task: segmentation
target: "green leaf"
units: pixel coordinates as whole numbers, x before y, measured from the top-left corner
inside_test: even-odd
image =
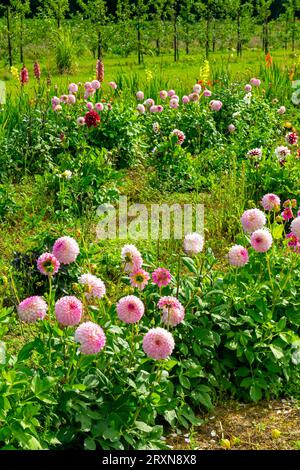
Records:
[[[135,421],[135,424],[136,428],[142,431],[147,433],[151,432],[153,428],[145,423],[146,422],[139,421]]]
[[[284,353],[282,349],[280,347],[271,344],[269,346],[274,356],[277,360],[279,360],[284,357]]]
[[[184,388],[189,389],[190,389],[190,382],[188,378],[181,374],[180,373],[179,378],[180,383]]]
[[[87,437],[84,441],[84,449],[87,450],[96,450],[96,445],[95,441],[91,437]]]
[[[195,273],[193,274],[197,275],[197,269],[193,260],[194,259],[192,259],[188,257],[183,257],[182,260],[184,265],[188,268],[190,272]]]
[[[252,385],[250,388],[250,397],[254,402],[259,401],[262,397],[262,395],[261,388],[256,385]]]
[[[204,392],[197,392],[195,395],[195,397],[199,403],[200,402],[203,405],[208,409],[212,409],[213,407],[210,396],[208,393]]]
[[[284,229],[284,225],[282,224],[276,224],[276,222],[273,226],[272,233],[273,238],[276,240],[281,239]]]
[[[164,417],[165,419],[172,427],[173,425],[174,427],[177,416],[177,415],[175,410],[167,410],[166,412],[165,410]]]

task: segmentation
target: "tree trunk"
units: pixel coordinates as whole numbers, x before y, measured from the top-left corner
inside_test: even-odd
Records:
[[[189,36],[189,28],[187,25],[186,36],[186,55],[189,55],[189,43],[190,45]]]
[[[137,28],[137,38],[138,42],[137,46],[138,50],[138,64],[141,65],[142,61],[141,44],[141,38],[140,23],[138,19]]]
[[[10,67],[11,67],[13,63],[12,60],[12,49],[11,40],[10,21],[10,9],[9,5],[6,9],[7,28],[8,49],[9,61],[9,63]]]
[[[206,59],[208,59],[209,55],[209,36],[210,22],[210,18],[208,17],[206,21],[206,34],[205,47],[206,55]]]
[[[97,51],[97,56],[98,60],[102,60],[102,37],[101,32],[102,31],[98,30],[98,34]]]
[[[216,41],[215,26],[215,19],[213,22],[212,42],[212,50],[214,54],[216,46]]]
[[[265,54],[268,54],[269,50],[269,40],[268,23],[268,19],[266,19],[265,22],[265,38],[264,47],[265,45],[264,50]]]
[[[295,47],[295,41],[296,25],[296,6],[295,9],[293,13],[293,19],[292,36],[292,50],[294,53]]]
[[[23,34],[24,18],[22,13],[21,15],[21,20],[20,41],[20,62],[23,63],[24,63],[23,48]]]
[[[159,56],[160,56],[160,40],[158,37],[156,40],[156,55]]]
[[[242,55],[242,51],[241,34],[241,23],[240,10],[238,10],[237,15],[237,56],[241,57]]]
[[[174,61],[177,62],[178,58],[178,47],[177,40],[178,42],[177,33],[177,17],[175,14],[174,19]]]

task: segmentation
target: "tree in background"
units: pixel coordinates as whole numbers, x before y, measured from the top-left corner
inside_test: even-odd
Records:
[[[251,1],[239,0],[231,0],[229,5],[230,11],[230,15],[235,22],[236,38],[236,46],[237,56],[241,57],[243,44],[249,30],[253,25],[252,16],[253,10],[253,6]]]
[[[61,23],[64,18],[69,10],[69,0],[40,0],[41,4],[41,7],[46,11],[48,15],[54,17],[57,23],[57,27],[59,28],[61,27]]]
[[[103,51],[103,28],[107,22],[108,19],[107,14],[107,6],[105,0],[78,0],[78,5],[82,8],[85,18],[87,18],[95,30],[97,34],[97,59],[102,61]]]
[[[198,12],[199,18],[205,18],[205,55],[208,59],[212,44],[212,50],[214,53],[215,49],[217,36],[216,35],[216,18],[221,19],[227,16],[230,9],[229,7],[230,5],[227,0],[208,0],[204,1],[198,1],[194,3]]]
[[[30,13],[30,0],[11,0],[11,3],[12,11],[14,15],[18,22],[18,28],[19,44],[20,58],[20,62],[23,63],[24,61],[24,41],[25,21],[26,15]]]
[[[181,2],[180,7],[180,16],[182,23],[183,26],[182,31],[182,35],[184,39],[185,45],[186,54],[188,55],[190,51],[191,33],[191,28],[195,21],[195,15],[193,10],[194,4],[194,0],[185,0]]]
[[[286,36],[285,47],[287,50],[288,38],[288,33],[290,30],[290,34],[292,46],[292,51],[296,50],[295,49],[295,41],[297,29],[296,20],[297,15],[300,11],[300,0],[286,0],[284,3],[285,10],[286,26]]]
[[[142,30],[144,26],[144,23],[147,21],[148,17],[148,1],[142,0],[135,0],[135,4],[133,6],[133,11],[135,23],[137,34],[137,46],[138,62],[139,66],[143,61],[143,55],[144,51],[142,45]]]
[[[167,18],[167,8],[168,0],[152,0],[150,6],[153,10],[149,15],[152,20],[153,29],[156,39],[155,38],[156,46],[156,55],[159,56],[161,52],[161,43],[164,36],[165,27],[165,23]]]
[[[180,3],[182,3],[178,0],[172,0],[169,2],[169,6],[168,13],[171,20],[173,31],[173,44],[174,56],[174,60],[176,63],[179,59],[179,46],[178,27],[178,23],[180,12]]]
[[[129,0],[118,0],[116,10],[117,28],[116,33],[120,35],[120,39],[121,49],[122,53],[126,56],[128,56],[132,49],[131,32],[131,20],[132,12]]]
[[[262,21],[262,27],[263,25],[262,34],[262,48],[266,55],[269,51],[269,23],[271,15],[271,9],[270,9],[273,3],[273,0],[258,0],[257,5],[257,12],[259,17]]]

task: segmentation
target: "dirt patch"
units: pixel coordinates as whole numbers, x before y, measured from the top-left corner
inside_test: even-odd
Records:
[[[202,418],[204,421],[203,425],[189,433],[180,430],[170,435],[167,441],[174,449],[215,450],[220,449],[243,450],[300,450],[300,403],[290,398],[267,402],[262,402],[258,404],[240,404],[232,402],[226,405],[216,407],[213,413],[206,415]]]

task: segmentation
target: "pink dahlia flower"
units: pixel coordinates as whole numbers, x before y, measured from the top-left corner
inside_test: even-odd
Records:
[[[68,95],[64,94],[60,96],[60,102],[63,103],[67,103],[68,101]]]
[[[299,240],[300,238],[300,218],[299,216],[293,220],[291,224],[291,231]]]
[[[200,94],[202,89],[201,85],[199,84],[195,84],[193,88],[193,91],[198,94]]]
[[[246,84],[244,88],[244,89],[247,93],[251,92],[252,88],[252,85],[250,84]]]
[[[146,110],[144,105],[142,104],[138,104],[136,108],[136,109],[140,114],[144,114]]]
[[[78,281],[81,285],[85,286],[86,290],[85,295],[87,299],[94,298],[102,298],[106,293],[106,288],[104,282],[99,278],[89,273],[88,274],[84,274],[79,277]]]
[[[241,267],[248,263],[249,257],[247,249],[240,245],[234,245],[229,251],[228,255],[229,263],[234,266]]]
[[[151,107],[155,105],[155,103],[153,99],[152,98],[148,98],[145,102],[144,104],[148,107],[150,108]]]
[[[251,233],[257,230],[262,228],[266,223],[266,217],[264,213],[260,210],[255,208],[255,209],[246,210],[243,214],[241,218],[241,221],[244,231],[248,233]]]
[[[69,264],[75,261],[80,252],[78,244],[74,238],[68,236],[64,236],[56,240],[53,247],[53,253],[56,258],[63,264]]]
[[[142,91],[138,91],[136,94],[136,99],[140,101],[144,100],[144,92]]]
[[[47,304],[42,297],[38,296],[31,296],[22,301],[18,306],[17,310],[19,317],[23,322],[28,323],[34,323],[38,320],[42,320],[46,317],[48,307]]]
[[[170,102],[170,108],[175,109],[177,109],[179,107],[179,103],[177,99],[171,99]]]
[[[131,244],[126,244],[122,249],[121,254],[122,260],[124,264],[124,271],[126,272],[130,272],[135,271],[141,268],[143,263],[142,257],[140,253],[137,248],[133,245]]]
[[[264,195],[261,201],[262,207],[263,205],[264,210],[269,211],[276,210],[279,206],[280,208],[280,199],[277,195],[270,193],[265,195]]]
[[[177,138],[177,142],[175,142],[179,145],[182,145],[185,140],[185,134],[181,131],[177,129],[175,129],[171,132],[171,136],[174,136],[174,134]]]
[[[137,287],[138,289],[143,290],[148,283],[150,277],[149,273],[144,270],[140,268],[140,269],[133,271],[129,274],[130,280],[130,282],[133,287]]]
[[[120,299],[116,306],[117,313],[120,320],[124,321],[126,323],[136,323],[141,319],[144,314],[144,304],[140,299],[133,295],[129,295]]]
[[[114,90],[118,89],[117,88],[117,84],[116,83],[112,81],[113,82],[109,82],[109,86]]]
[[[153,113],[157,112],[157,107],[158,106],[154,105],[150,107],[149,110],[152,114]]]
[[[99,352],[104,348],[106,341],[106,337],[101,327],[98,325],[90,321],[82,323],[76,330],[74,338],[76,342],[80,343],[80,347],[79,350],[82,354],[87,355],[97,354]]]
[[[167,286],[171,281],[171,274],[169,270],[164,268],[158,268],[153,271],[152,276],[153,283],[157,285],[159,288],[165,286]]]
[[[182,97],[182,103],[185,104],[189,103],[190,99],[189,96],[185,95]]]
[[[287,221],[291,219],[293,219],[294,216],[293,213],[292,209],[290,207],[286,207],[281,214],[281,215],[283,219],[283,220]]]
[[[151,358],[156,360],[165,359],[171,355],[175,346],[174,338],[171,333],[164,329],[157,327],[149,330],[146,334],[143,339],[143,349],[147,356]]]
[[[168,92],[164,90],[160,91],[159,95],[161,99],[165,100],[168,96]]]
[[[53,107],[53,111],[58,112],[62,111],[62,106],[61,105],[57,105]]]
[[[93,110],[94,108],[94,106],[92,102],[87,102],[86,105],[89,111]]]
[[[209,89],[205,89],[203,92],[203,95],[206,97],[211,97],[212,93]]]
[[[100,81],[96,80],[93,80],[91,83],[91,87],[95,90],[96,90],[100,89],[101,85]]]
[[[52,107],[54,110],[54,107],[60,104],[60,99],[56,96],[54,96],[51,101],[52,103]]]
[[[194,92],[189,95],[189,100],[194,102],[198,102],[200,98],[200,95],[198,93]]]
[[[200,253],[203,249],[204,245],[204,237],[197,233],[190,233],[185,236],[183,244],[184,248],[184,250],[186,253],[191,255]]]
[[[169,97],[171,97],[176,94],[175,90],[172,89],[167,92],[167,93]]]
[[[222,109],[223,103],[219,100],[213,100],[210,102],[210,106],[211,110],[216,111],[220,111],[221,107]]]
[[[183,307],[182,306],[179,308],[174,307],[170,308],[164,308],[162,312],[163,312],[162,317],[162,322],[167,325],[174,327],[181,323],[183,320],[185,315],[185,311]]]
[[[79,323],[81,319],[83,311],[83,306],[80,300],[73,296],[64,296],[56,302],[55,307],[55,314],[58,321],[61,325],[68,326],[73,326]]]
[[[74,83],[71,83],[68,88],[69,92],[72,93],[77,93],[78,91],[78,85]]]
[[[162,105],[157,105],[156,108],[156,112],[160,112],[159,113],[163,112],[164,109]]]
[[[251,237],[250,242],[255,251],[260,252],[265,252],[269,250],[272,245],[272,236],[270,232],[266,229],[259,229],[252,233]]]
[[[182,304],[180,302],[176,297],[170,296],[165,296],[160,298],[157,305],[159,309],[163,309],[176,308],[183,308]]]
[[[85,118],[83,117],[78,117],[76,123],[77,121],[77,125],[80,126],[84,126],[85,124]]]
[[[95,109],[98,111],[103,111],[104,107],[103,103],[99,102],[95,104]]]
[[[57,273],[59,269],[60,265],[60,263],[57,257],[50,253],[43,253],[37,260],[37,267],[41,274],[51,276]]]
[[[291,152],[289,148],[285,146],[280,146],[275,149],[275,154],[279,162],[283,163],[286,159],[288,155],[289,156]]]
[[[261,83],[260,79],[254,78],[253,77],[250,81],[250,84],[256,87],[259,87]]]
[[[76,98],[73,94],[69,94],[68,97],[67,103],[71,105],[75,104],[76,102]]]
[[[236,129],[235,125],[233,124],[229,124],[228,128],[228,132],[233,133]]]

